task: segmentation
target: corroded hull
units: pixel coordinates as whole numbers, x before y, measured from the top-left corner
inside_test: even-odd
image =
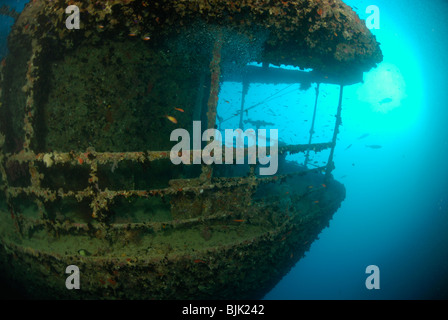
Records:
[[[77,252],[78,248],[88,247],[94,236],[60,235],[56,237],[50,234],[36,232],[33,236],[20,238],[14,228],[14,221],[6,212],[2,212],[2,245],[0,249],[1,272],[29,297],[40,298],[95,299],[251,299],[263,297],[290,269],[305,253],[321,231],[326,227],[345,196],[344,186],[334,181],[307,195],[296,198],[293,193],[294,207],[278,202],[254,201],[246,213],[253,218],[243,219],[233,219],[237,212],[232,217],[184,222],[179,221],[177,226],[168,226],[143,236],[137,243],[138,247],[148,252],[133,255],[128,248],[133,245],[131,238],[126,246],[117,239],[113,241],[99,240],[97,249],[88,256],[80,256]],[[80,270],[80,290],[68,290],[64,284],[68,276],[65,272],[67,265],[77,265]],[[204,225],[208,227],[209,236],[204,236]],[[54,243],[66,243],[62,248]],[[148,243],[153,243],[151,248],[146,247]]]
[[[37,0],[29,3],[17,19],[9,36],[10,53],[0,66],[0,265],[2,274],[29,297],[45,298],[193,299],[260,298],[277,283],[304,254],[338,209],[345,196],[345,187],[332,179],[333,155],[341,118],[342,87],[362,81],[362,74],[383,60],[379,44],[353,10],[338,0],[278,2],[252,0],[231,3],[223,0],[167,1],[108,0],[92,2],[72,1],[80,9],[81,29],[66,28],[66,2]],[[170,160],[171,134],[176,127],[191,131],[193,121],[201,121],[204,129],[214,129],[223,123],[217,114],[220,86],[223,81],[243,83],[241,109],[232,117],[240,117],[240,127],[254,106],[243,106],[250,83],[301,83],[301,90],[308,90],[313,82],[341,85],[333,140],[313,143],[314,121],[307,144],[278,145],[280,160],[278,174],[266,177],[256,175],[259,166],[211,166],[199,161],[194,165],[174,165]],[[81,290],[67,290],[65,268],[75,264],[80,270]],[[288,163],[285,156],[306,153],[304,166]],[[310,153],[318,154],[330,149],[329,161],[309,161]],[[295,66],[301,70],[270,68],[270,64]],[[264,67],[253,67],[252,62],[262,63]]]

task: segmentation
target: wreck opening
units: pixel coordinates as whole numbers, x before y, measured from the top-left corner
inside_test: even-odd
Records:
[[[38,296],[40,288],[48,297],[153,298],[159,299],[242,298],[261,297],[301,258],[322,229],[326,227],[345,196],[344,186],[332,178],[333,156],[341,116],[343,87],[361,81],[363,74],[382,60],[379,45],[353,11],[340,1],[304,1],[275,4],[250,0],[240,4],[223,1],[104,1],[86,6],[79,2],[83,27],[80,31],[65,29],[63,4],[38,0],[27,6],[15,23],[9,41],[11,52],[2,71],[0,142],[1,188],[5,205],[0,214],[1,228],[0,268],[7,274],[13,274],[19,285],[33,283],[33,288],[24,288],[30,296]],[[260,128],[267,124],[247,116],[257,108],[245,103],[255,83],[291,85],[315,92],[307,139],[293,144],[278,141],[279,172],[271,176],[256,175],[256,164],[212,166],[204,163],[174,166],[170,160],[170,133],[176,128],[184,128],[192,134],[192,121],[201,121],[206,129],[225,129],[227,118],[241,129],[249,125]],[[332,135],[325,141],[314,141],[320,88],[324,84],[338,85],[340,89]],[[86,280],[83,292],[67,292],[63,273],[57,275],[51,270],[63,270],[70,264],[83,266]],[[226,83],[241,83],[241,100],[232,117],[224,117],[228,107],[219,94]],[[327,161],[315,163],[311,156],[327,151]],[[287,155],[303,154],[303,163],[285,160]],[[279,68],[270,66],[291,65],[300,70]],[[193,160],[196,145],[188,155]]]

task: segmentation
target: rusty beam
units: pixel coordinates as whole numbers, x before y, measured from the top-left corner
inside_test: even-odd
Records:
[[[210,67],[211,81],[210,92],[207,107],[208,105],[207,116],[207,125],[208,129],[214,129],[216,124],[217,108],[219,91],[220,89],[221,63],[222,35],[221,33],[217,33],[213,49],[212,60],[210,63]],[[212,176],[213,171],[213,167],[209,165],[203,165],[201,174],[200,179],[205,183],[209,182]]]
[[[43,163],[50,167],[56,164],[89,165],[95,162],[101,164],[125,161],[125,160],[142,163],[166,159],[170,159],[170,151],[157,151],[135,152],[96,152],[90,150],[83,152],[58,152],[42,153],[36,154],[31,151],[14,154],[6,154],[4,157],[6,162],[12,161],[23,162],[31,162],[38,161]],[[304,152],[308,150],[312,150],[318,152],[332,147],[333,142],[327,143],[303,144],[282,146],[277,149],[280,154],[287,152],[293,153]],[[195,153],[202,153],[202,150],[190,150],[190,163],[193,163]],[[222,155],[225,156],[225,146],[223,146]],[[244,148],[246,154],[249,148]],[[232,157],[236,158],[235,153]],[[269,155],[269,149],[266,154]]]
[[[333,84],[338,85],[342,83],[346,85],[350,85],[359,83],[363,81],[363,72],[359,71],[359,72],[354,71],[349,75],[338,76],[335,74],[327,74],[316,71],[309,71],[293,70],[281,68],[271,67],[245,66],[238,70],[242,72],[223,72],[222,81],[225,82],[246,82],[253,83],[276,84],[285,84],[300,83],[305,84],[318,83]]]
[[[335,166],[334,165],[333,159],[335,147],[336,146],[337,136],[339,132],[339,128],[342,122],[341,113],[342,109],[343,89],[344,85],[340,85],[340,89],[338,106],[337,110],[335,126],[333,133],[332,146],[330,152],[329,158],[327,164],[326,175],[326,179],[328,179],[331,173]]]
[[[314,109],[313,113],[312,122],[310,130],[310,134],[308,144],[311,145],[312,139],[314,133],[315,117],[316,119],[318,101],[319,95],[320,83],[317,83],[317,86],[315,90],[316,92]],[[310,149],[308,149],[305,157],[305,161],[304,165],[307,166],[309,159],[309,157]]]

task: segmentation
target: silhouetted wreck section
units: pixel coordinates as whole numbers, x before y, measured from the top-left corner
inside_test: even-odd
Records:
[[[362,82],[363,78],[363,72],[354,72],[350,75],[346,75],[342,78],[336,75],[327,75],[324,73],[317,71],[309,71],[293,70],[281,68],[252,66],[239,67],[238,72],[228,72],[223,74],[222,81],[255,83],[274,84],[278,84],[299,83],[304,84],[319,83],[334,84],[338,85],[342,83],[345,85],[350,85]]]
[[[10,52],[1,67],[0,116],[0,271],[30,296],[44,298],[200,299],[259,298],[271,289],[305,253],[321,231],[327,226],[345,197],[345,187],[332,177],[334,151],[341,119],[343,86],[362,81],[362,75],[383,60],[379,44],[353,10],[338,0],[303,1],[151,0],[70,1],[80,9],[80,29],[66,29],[66,1],[33,0],[27,5],[15,23],[8,39]],[[224,80],[244,83],[239,125],[246,124],[244,102],[250,83],[299,83],[305,88],[317,82],[315,105],[310,138],[301,145],[281,145],[278,175],[257,176],[257,165],[173,165],[170,160],[170,134],[176,128],[191,128],[193,120],[202,120],[203,129],[215,127],[220,86]],[[332,141],[314,144],[312,140],[319,99],[319,86],[322,82],[340,85],[340,96]],[[82,290],[67,290],[65,269],[69,265],[77,265],[81,271]],[[309,152],[319,153],[330,149],[328,164],[309,169]],[[286,162],[286,155],[300,152],[306,155],[305,166]],[[306,71],[288,70],[272,67],[283,65],[294,66]]]

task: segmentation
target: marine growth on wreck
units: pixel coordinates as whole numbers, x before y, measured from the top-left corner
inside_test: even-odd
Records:
[[[322,229],[326,227],[345,196],[344,186],[332,177],[333,155],[341,122],[343,87],[362,81],[363,74],[383,60],[379,44],[353,10],[340,0],[276,1],[245,0],[232,2],[221,0],[119,1],[69,2],[79,9],[80,28],[68,29],[65,21],[70,18],[66,1],[31,1],[16,19],[8,39],[9,53],[1,67],[0,117],[0,268],[27,297],[126,299],[192,299],[261,298],[303,256]],[[173,165],[169,154],[176,142],[169,139],[173,129],[182,128],[193,134],[193,121],[201,121],[203,130],[227,125],[217,114],[221,88],[225,82],[238,82],[243,86],[241,109],[234,115],[241,127],[264,128],[267,123],[253,121],[246,115],[251,106],[244,103],[248,87],[255,83],[279,84],[298,83],[303,91],[315,85],[315,104],[309,137],[298,144],[278,144],[278,173],[264,177],[258,174],[259,164],[208,165],[204,163]],[[334,102],[333,134],[328,142],[312,143],[321,83],[340,86],[340,100]],[[82,290],[67,290],[65,269],[76,264],[82,276]],[[310,154],[329,153],[325,163],[312,164]],[[304,163],[290,162],[285,156],[300,153],[306,157]],[[12,13],[3,6],[0,14]],[[284,64],[297,69],[276,68]],[[194,151],[187,155],[193,160]]]

